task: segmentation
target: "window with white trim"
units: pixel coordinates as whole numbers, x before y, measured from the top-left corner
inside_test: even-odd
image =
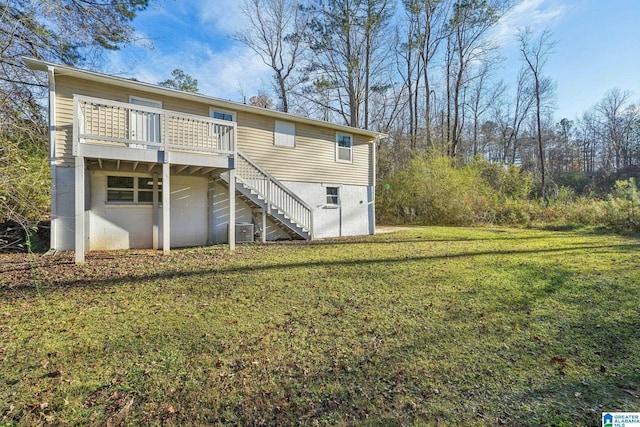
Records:
[[[352,162],[352,135],[343,133],[336,133],[336,161],[345,162]]]
[[[329,205],[334,205],[336,206],[340,204],[339,193],[339,187],[326,187],[326,204]]]
[[[153,204],[153,178],[149,177],[119,176],[107,176],[107,195],[106,200],[110,203],[133,204]],[[162,180],[158,178],[158,201],[162,201]]]
[[[276,120],[275,123],[274,141],[274,145],[278,146],[291,147],[295,147],[295,133],[296,131],[294,123]]]
[[[210,117],[215,119],[227,121],[235,121],[235,113],[234,113],[230,111],[221,110],[216,108],[210,107]]]

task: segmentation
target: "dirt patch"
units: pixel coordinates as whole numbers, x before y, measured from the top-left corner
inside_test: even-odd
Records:
[[[400,226],[376,226],[376,229],[375,234],[381,234],[397,232],[410,229],[408,228],[410,227]]]

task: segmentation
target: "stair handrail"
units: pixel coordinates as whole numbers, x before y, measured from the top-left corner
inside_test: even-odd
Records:
[[[283,206],[271,199],[271,194],[260,194],[265,198],[268,208],[272,205],[291,217],[295,221],[302,226],[307,228],[309,235],[312,236],[313,232],[313,209],[299,197],[269,173],[258,165],[240,150],[237,150],[238,157],[240,158],[261,174],[265,176],[267,183],[272,183],[300,205],[308,212],[309,221],[307,222],[290,212]],[[236,168],[236,177],[240,179],[243,182],[248,184],[238,170],[237,165]],[[270,192],[269,187],[267,184],[267,192]],[[254,188],[254,189],[261,193],[259,190]]]

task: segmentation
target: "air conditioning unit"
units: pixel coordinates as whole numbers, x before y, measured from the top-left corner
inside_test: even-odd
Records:
[[[236,243],[250,243],[254,242],[254,225],[250,223],[237,223],[235,226],[235,237]]]

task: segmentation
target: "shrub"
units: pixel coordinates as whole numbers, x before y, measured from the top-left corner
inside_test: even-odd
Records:
[[[42,138],[28,138],[15,136],[13,137],[0,137],[0,224],[9,224],[0,228],[0,251],[17,250],[24,249],[23,239],[17,241],[13,236],[16,227],[21,228],[27,241],[27,235],[32,232],[35,224],[48,218],[49,214],[50,175],[47,160],[46,144]]]
[[[526,199],[531,195],[533,188],[533,180],[530,174],[522,173],[518,167],[513,165],[505,165],[489,162],[478,156],[469,166],[477,169],[478,173],[485,183],[495,190],[502,201],[506,201],[508,198],[517,199]]]
[[[472,225],[492,223],[503,225],[535,226],[556,229],[571,229],[579,227],[606,227],[616,231],[633,232],[640,231],[640,192],[634,178],[616,181],[611,192],[606,200],[578,195],[573,186],[560,186],[551,192],[547,203],[532,198],[533,180],[529,174],[524,174],[515,166],[508,167],[478,159],[463,167],[456,168],[449,157],[437,156],[424,157],[420,156],[412,159],[407,166],[390,177],[379,181],[377,192],[378,221],[389,223],[408,223],[430,225]]]
[[[495,218],[495,207],[498,202],[497,194],[482,179],[477,168],[470,166],[455,168],[448,157],[438,156],[413,158],[407,168],[398,172],[391,178],[379,182],[377,193],[378,216],[380,220],[390,222],[404,222],[437,225],[469,225],[480,223],[493,222]]]
[[[11,220],[21,223],[25,221],[35,221],[46,219],[49,213],[49,188],[50,184],[49,169],[47,162],[46,144],[43,140],[12,139],[5,137],[0,137],[0,223]]]
[[[593,177],[584,172],[572,171],[568,171],[562,173],[554,179],[556,185],[569,188],[573,190],[575,194],[582,196],[590,195],[594,189]]]
[[[512,198],[508,198],[498,209],[496,217],[496,223],[503,225],[528,225],[531,220],[532,202],[526,199]]]

